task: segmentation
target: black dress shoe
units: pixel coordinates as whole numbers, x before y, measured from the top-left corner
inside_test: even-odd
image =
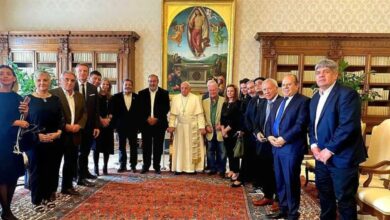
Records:
[[[183,173],[179,172],[176,172],[175,170],[174,175],[181,175]]]
[[[231,187],[235,188],[238,187],[243,186],[243,182],[241,182],[237,184],[233,182],[231,185]]]
[[[85,179],[82,179],[78,181],[77,184],[78,185],[90,187],[92,187],[96,185],[91,182]]]
[[[140,173],[143,174],[147,173],[149,170],[142,169]]]
[[[288,219],[288,215],[285,213],[279,211],[279,212],[274,213],[270,214],[265,215],[269,218],[274,219]]]
[[[97,179],[97,176],[93,175],[92,174],[88,172],[85,176],[85,178],[90,179]],[[97,171],[97,173],[98,173],[98,172]]]
[[[125,172],[128,170],[126,168],[122,167],[118,169],[117,172],[120,173]]]
[[[161,174],[161,170],[159,169],[157,170],[155,170],[156,175],[157,174]]]
[[[50,197],[49,200],[50,201],[52,202],[56,200],[56,192],[52,192]]]
[[[136,168],[133,168],[130,170],[134,173],[136,173],[137,172]]]
[[[209,170],[208,175],[214,175],[218,172],[214,171],[210,171]]]
[[[60,192],[63,194],[72,195],[78,196],[81,195],[80,193],[73,188],[68,188],[70,189],[64,189]]]

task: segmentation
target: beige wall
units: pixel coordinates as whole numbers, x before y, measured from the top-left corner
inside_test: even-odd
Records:
[[[131,30],[136,32],[142,37],[136,44],[136,69],[137,75],[135,80],[139,82],[136,89],[141,89],[146,83],[146,76],[150,73],[161,74],[161,14],[162,0],[33,0],[0,0],[0,17],[0,30],[99,30],[126,31]],[[390,4],[385,0],[275,0],[271,1],[265,0],[237,0],[236,23],[233,81],[237,82],[239,78],[248,77],[256,77],[259,73],[259,43],[254,40],[255,33],[267,31],[276,32],[390,32]]]

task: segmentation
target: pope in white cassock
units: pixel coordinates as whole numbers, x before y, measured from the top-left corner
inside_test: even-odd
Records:
[[[199,97],[191,93],[191,86],[187,81],[180,84],[181,94],[175,95],[172,100],[170,112],[168,132],[174,133],[172,159],[172,170],[177,174],[181,172],[193,173],[197,171],[202,171],[204,168],[204,162],[205,148],[203,139],[203,135],[206,133],[205,128],[205,123],[202,105]]]

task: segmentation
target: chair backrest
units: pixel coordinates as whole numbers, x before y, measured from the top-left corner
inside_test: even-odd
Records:
[[[362,120],[361,122],[361,130],[363,138],[365,137],[366,127],[366,122],[365,124]]]
[[[386,160],[390,160],[390,119],[388,119],[384,121],[379,125],[373,127],[369,145],[368,150],[368,158],[366,162],[363,162],[365,166],[369,165],[373,165]],[[386,175],[384,176],[380,176],[383,178],[388,179],[390,175]]]

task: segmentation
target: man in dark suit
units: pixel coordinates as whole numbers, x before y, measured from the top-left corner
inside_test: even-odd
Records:
[[[151,164],[151,154],[153,150],[153,167],[156,173],[159,174],[161,173],[160,169],[160,165],[161,157],[163,150],[163,146],[165,131],[168,127],[167,114],[170,108],[169,97],[168,91],[158,87],[159,79],[157,75],[151,74],[148,78],[149,88],[140,91],[138,96],[139,100],[144,106],[143,110],[140,113],[139,117],[140,117],[143,148],[143,167],[141,173],[145,173],[149,171],[149,168]]]
[[[338,67],[337,63],[331,60],[326,59],[320,61],[315,67],[315,74],[316,82],[319,88],[319,92],[314,95],[310,103],[310,125],[309,130],[311,150],[316,160],[315,175],[316,173],[316,186],[319,191],[321,210],[321,219],[336,219],[336,211],[338,207],[340,220],[346,219],[350,220],[357,219],[357,208],[355,196],[357,191],[359,178],[358,169],[359,163],[365,161],[367,156],[361,133],[361,107],[359,95],[355,90],[342,86],[336,82],[338,75]]]
[[[309,121],[309,105],[310,99],[298,93],[299,85],[296,75],[289,74],[284,77],[282,83],[282,90],[284,98],[276,101],[271,111],[267,125],[265,134],[272,146],[276,185],[279,201],[279,212],[267,216],[274,219],[285,218],[296,220],[299,219],[300,189],[300,179],[301,165],[305,151],[307,148],[307,128]]]
[[[94,138],[96,138],[99,134],[99,112],[98,95],[97,88],[93,85],[87,81],[89,73],[89,68],[87,64],[77,64],[76,69],[78,82],[75,86],[75,90],[80,92],[83,96],[86,104],[87,112],[88,116],[86,125],[82,132],[82,140],[79,151],[78,166],[79,164],[78,175],[78,185],[93,186],[93,184],[85,179],[96,179],[97,177],[91,174],[88,169],[88,158]]]
[[[64,159],[62,181],[62,188],[61,192],[65,194],[78,195],[80,194],[73,188],[72,180],[77,174],[77,158],[78,148],[81,142],[81,134],[82,130],[85,126],[87,119],[87,114],[84,99],[80,93],[74,90],[76,81],[76,77],[74,73],[70,71],[65,71],[60,78],[60,85],[61,87],[51,90],[50,93],[59,97],[62,105],[62,109],[66,124],[65,129],[61,137],[64,144]]]
[[[275,102],[282,98],[278,95],[278,86],[277,82],[273,79],[268,78],[262,82],[263,97],[266,99],[259,104],[259,110],[257,118],[257,123],[258,129],[254,130],[259,132],[255,134],[256,138],[259,143],[256,150],[258,155],[256,163],[257,170],[255,171],[260,173],[262,178],[261,182],[263,189],[264,196],[262,199],[254,201],[253,204],[256,206],[261,206],[270,205],[274,203],[275,188],[275,177],[273,163],[272,147],[269,142],[266,141],[264,129],[267,125],[269,116]]]
[[[123,82],[123,92],[118,93],[114,95],[112,99],[113,111],[113,124],[118,133],[119,139],[119,160],[120,166],[117,172],[124,172],[127,170],[126,165],[127,161],[126,144],[127,140],[129,140],[130,148],[130,162],[131,168],[134,173],[136,172],[137,158],[137,135],[139,128],[140,115],[138,99],[138,95],[132,92],[133,86],[133,81],[129,79],[125,79]]]

